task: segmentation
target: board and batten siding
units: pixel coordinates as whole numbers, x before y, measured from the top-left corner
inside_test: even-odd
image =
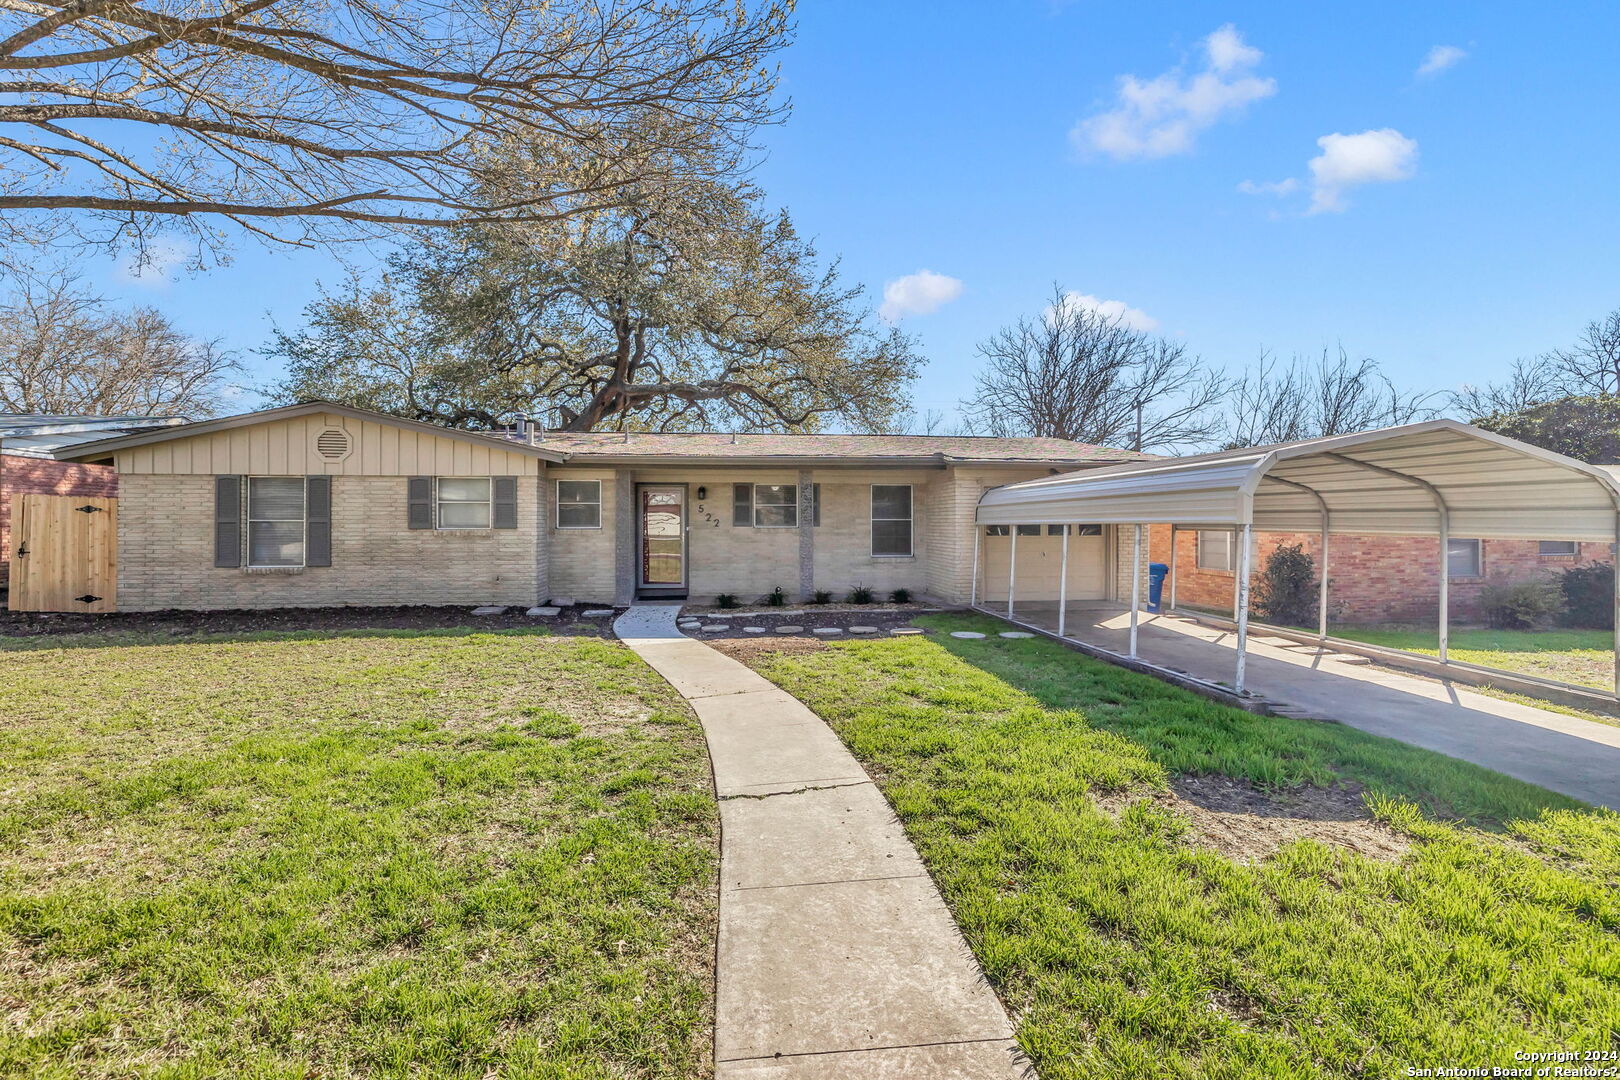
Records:
[[[430,434],[387,424],[330,414],[320,414],[263,423],[129,448],[115,453],[116,470],[123,475],[241,475],[440,476],[538,475],[544,462],[531,455],[503,450],[500,446]],[[335,460],[324,457],[316,450],[316,439],[325,430],[345,431],[350,441],[348,454]]]

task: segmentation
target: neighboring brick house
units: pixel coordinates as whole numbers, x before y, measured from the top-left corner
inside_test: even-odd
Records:
[[[975,551],[974,511],[984,490],[1021,480],[1141,459],[1146,455],[1051,438],[693,433],[545,433],[531,427],[514,436],[453,430],[321,401],[90,443],[59,456],[114,466],[119,486],[117,606],[120,610],[394,604],[536,604],[553,597],[603,604],[659,597],[711,598],[725,592],[751,603],[778,588],[796,601],[823,590],[841,597],[860,584],[883,596],[897,588],[958,603],[971,596]],[[1081,533],[1069,561],[1073,597],[1109,600],[1120,596],[1115,528]],[[1019,546],[1019,572],[1032,582],[1051,577],[1058,547],[1043,540]],[[1009,536],[985,536],[980,557],[1006,565]]]
[[[12,499],[23,494],[48,494],[96,497],[117,495],[117,476],[114,469],[106,465],[60,461],[53,456],[56,451],[87,442],[183,422],[183,418],[135,416],[101,417],[33,414],[0,414],[0,587],[8,581],[10,568]]]
[[[1340,624],[1429,623],[1435,620],[1438,601],[1438,541],[1433,537],[1331,535],[1329,557],[1329,621]],[[1450,602],[1453,621],[1464,622],[1481,619],[1480,594],[1487,582],[1528,580],[1574,566],[1614,560],[1612,545],[1601,543],[1453,538],[1451,542]],[[1176,598],[1179,605],[1230,611],[1233,603],[1235,561],[1230,533],[1189,530],[1176,531]],[[1255,576],[1263,570],[1266,557],[1281,544],[1300,544],[1320,566],[1320,533],[1256,532],[1253,564]],[[1152,526],[1150,548],[1154,562],[1170,564],[1170,526]]]

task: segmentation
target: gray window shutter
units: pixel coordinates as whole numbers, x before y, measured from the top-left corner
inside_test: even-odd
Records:
[[[311,567],[326,567],[331,565],[331,525],[332,483],[330,475],[312,475],[305,478],[306,496],[306,540],[305,565]]]
[[[517,476],[498,476],[492,478],[492,527],[496,529],[516,529],[518,516],[517,505]]]
[[[422,476],[409,477],[407,483],[408,529],[433,529],[433,507],[432,503],[433,487],[432,477]]]
[[[738,483],[734,485],[734,527],[752,527],[754,523],[753,518],[753,484]]]
[[[214,543],[215,549],[214,566],[219,567],[240,567],[242,560],[242,522],[241,507],[243,479],[240,475],[220,475],[215,477]]]

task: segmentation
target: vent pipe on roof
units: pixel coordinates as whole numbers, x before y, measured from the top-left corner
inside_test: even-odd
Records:
[[[731,434],[731,445],[737,445],[738,443],[737,432],[734,430]]]

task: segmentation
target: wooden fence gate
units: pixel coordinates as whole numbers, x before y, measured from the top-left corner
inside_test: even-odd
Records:
[[[15,611],[45,611],[110,612],[116,610],[116,499],[33,494],[13,496],[9,607]]]

